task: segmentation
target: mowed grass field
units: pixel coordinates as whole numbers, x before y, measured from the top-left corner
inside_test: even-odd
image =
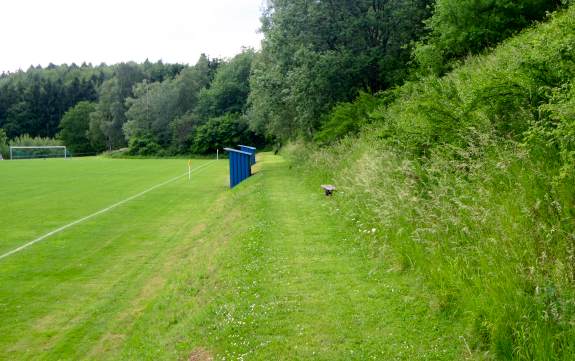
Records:
[[[373,236],[360,233],[351,221],[343,218],[333,202],[322,194],[318,186],[305,183],[281,156],[260,155],[254,176],[234,189],[228,190],[228,161],[195,160],[191,183],[183,177],[52,236],[0,261],[0,360],[368,360],[453,360],[467,356],[455,320],[444,318],[420,280],[396,268],[393,258],[372,257],[367,246]],[[0,162],[0,205],[0,255],[57,228],[186,173],[186,160],[119,160],[92,158],[88,159]]]
[[[110,330],[122,326],[161,285],[163,275],[178,252],[202,229],[203,222],[220,195],[227,190],[227,165],[225,161],[194,160],[192,165],[196,170],[191,181],[185,176],[31,246],[0,261],[0,359],[75,359],[89,356],[91,351],[97,352],[98,340]],[[0,189],[0,255],[64,225],[86,216],[187,172],[187,160],[115,160],[103,158],[67,159],[0,162],[0,177],[3,185]]]

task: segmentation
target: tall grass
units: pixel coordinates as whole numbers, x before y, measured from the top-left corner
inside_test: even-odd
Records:
[[[405,272],[421,272],[436,295],[436,311],[468,326],[466,338],[477,359],[556,360],[575,360],[575,179],[573,170],[575,165],[575,90],[575,8],[571,7],[549,21],[510,40],[487,56],[470,58],[464,66],[443,78],[431,77],[395,90],[397,99],[389,105],[382,105],[370,115],[369,126],[358,136],[349,137],[323,148],[301,143],[292,144],[286,150],[312,182],[335,182],[339,190],[336,199],[358,226],[358,232],[373,228],[377,229],[378,241],[368,246],[376,252],[390,246]]]

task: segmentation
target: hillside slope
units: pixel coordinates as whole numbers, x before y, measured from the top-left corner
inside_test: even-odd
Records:
[[[386,93],[366,119],[355,120],[367,124],[360,135],[346,138],[334,145],[318,148],[310,145],[294,144],[287,151],[311,182],[334,182],[342,191],[337,197],[340,209],[364,226],[381,230],[370,246],[374,253],[389,247],[402,260],[403,270],[424,276],[426,284],[438,298],[438,313],[451,321],[465,325],[469,349],[476,358],[532,360],[571,360],[575,358],[575,120],[575,6],[549,17],[547,21],[512,38],[488,54],[468,59],[464,65],[442,78],[429,77]]]

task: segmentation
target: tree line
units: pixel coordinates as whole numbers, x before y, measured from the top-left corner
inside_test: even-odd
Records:
[[[261,16],[261,30],[264,36],[261,51],[246,49],[232,59],[211,59],[204,54],[193,66],[147,62],[140,64],[131,62],[112,65],[53,65],[0,75],[0,126],[9,142],[19,136],[58,138],[75,153],[92,153],[127,147],[133,155],[207,153],[223,146],[244,142],[260,145],[297,138],[331,141],[359,128],[359,112],[370,110],[370,96],[394,96],[388,90],[421,77],[445,73],[469,54],[478,53],[546,16],[547,12],[565,4],[567,0],[337,0],[329,1],[271,0]],[[363,107],[348,108],[345,104],[356,99]]]
[[[359,128],[362,117],[360,113],[368,109],[369,95],[377,94],[384,98],[393,98],[393,89],[407,82],[447,72],[469,55],[478,53],[520,31],[534,22],[545,18],[548,12],[569,2],[565,0],[349,0],[331,1],[273,0],[262,18],[262,30],[265,35],[261,51],[255,60],[251,78],[250,117],[252,128],[280,139],[302,138],[330,141]],[[359,107],[344,105],[359,98]]]

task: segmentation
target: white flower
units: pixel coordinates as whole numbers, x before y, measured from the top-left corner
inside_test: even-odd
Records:
[[[374,233],[376,232],[376,228],[372,228],[371,232]]]

